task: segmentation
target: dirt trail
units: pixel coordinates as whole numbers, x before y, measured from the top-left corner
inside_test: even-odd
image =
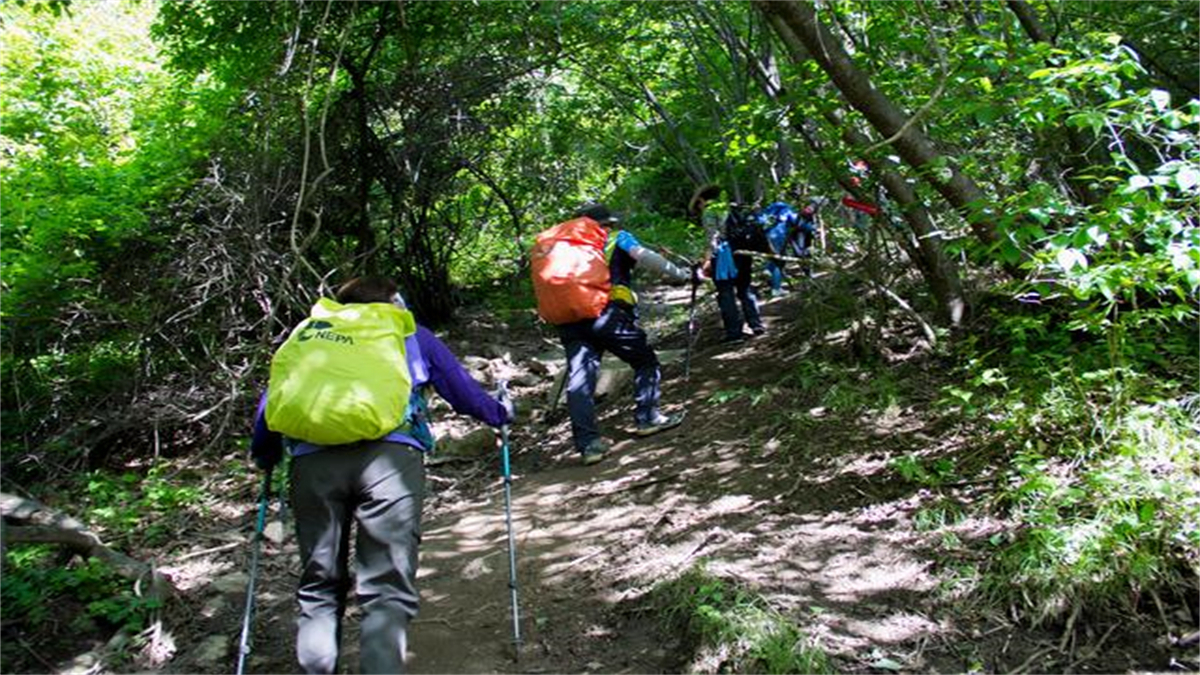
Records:
[[[423,612],[413,632],[413,671],[425,673],[510,672],[653,672],[678,668],[677,645],[666,644],[629,609],[646,589],[706,557],[713,572],[739,579],[777,597],[784,611],[810,607],[823,644],[840,652],[899,645],[939,631],[938,621],[919,611],[914,600],[933,586],[911,530],[891,527],[906,514],[904,503],[871,504],[862,490],[848,492],[842,470],[821,464],[834,449],[811,439],[810,461],[785,464],[775,454],[794,439],[760,438],[754,431],[767,422],[743,400],[716,406],[720,392],[761,391],[777,383],[789,354],[786,326],[799,307],[799,298],[766,304],[769,335],[734,348],[715,345],[718,327],[709,320],[694,359],[691,383],[683,383],[678,367],[667,369],[663,396],[668,412],[678,410],[690,385],[688,420],[682,427],[645,440],[626,433],[631,406],[624,400],[606,405],[601,427],[616,441],[612,457],[594,467],[582,467],[569,450],[565,425],[541,437],[521,432],[514,438],[515,453],[536,445],[553,460],[543,470],[516,475],[512,513],[518,536],[518,571],[525,646],[519,665],[511,660],[503,496],[498,480],[479,503],[462,504],[430,518],[422,551]]]
[[[842,672],[878,672],[879,668],[917,672],[1044,670],[1056,664],[1040,659],[1051,637],[1017,629],[1000,617],[965,615],[937,592],[940,557],[933,532],[914,526],[914,515],[932,497],[888,468],[889,459],[908,453],[936,456],[954,444],[954,429],[945,429],[917,394],[904,397],[908,404],[854,417],[833,414],[779,383],[800,365],[802,338],[823,333],[808,326],[803,293],[764,304],[769,334],[735,347],[721,346],[715,307],[707,304],[689,382],[683,382],[681,363],[664,368],[664,410],[676,412],[688,401],[686,424],[651,438],[631,436],[632,397],[627,391],[600,406],[601,428],[614,442],[614,452],[600,464],[584,468],[571,450],[565,414],[547,421],[542,409],[549,382],[517,390],[525,421],[513,430],[513,502],[523,649],[519,662],[513,659],[504,499],[497,461],[431,466],[420,569],[421,613],[410,631],[410,669],[416,673],[553,672],[679,672],[692,666],[696,655],[645,611],[644,595],[652,586],[705,559],[709,572],[752,588],[802,629]],[[293,672],[296,551],[291,541],[266,548],[250,672]],[[532,324],[510,324],[503,339],[518,364],[548,348]],[[241,609],[230,607],[196,630],[220,630],[236,639]],[[347,673],[357,668],[357,615],[352,608],[343,642]],[[660,296],[670,309],[657,312],[678,327],[687,295],[678,289]],[[986,538],[990,524],[965,518],[954,532],[965,541]],[[1142,663],[1132,650],[1104,667],[1111,672]],[[202,672],[195,661],[183,657],[171,665],[174,672]],[[678,330],[658,346],[682,347],[683,335]],[[917,366],[903,378],[920,379],[924,368]],[[479,335],[496,335],[496,327],[483,325]]]

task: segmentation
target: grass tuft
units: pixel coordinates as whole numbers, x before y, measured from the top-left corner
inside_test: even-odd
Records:
[[[712,574],[700,563],[677,577],[657,584],[650,595],[669,631],[685,634],[696,652],[686,672],[701,673],[834,673],[829,657],[792,622],[772,608],[760,597]]]

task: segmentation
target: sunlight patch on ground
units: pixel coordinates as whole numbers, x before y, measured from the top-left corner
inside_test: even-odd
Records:
[[[864,638],[870,643],[898,644],[943,631],[944,627],[922,615],[902,612],[867,620],[851,619],[842,622],[842,626],[848,631]]]
[[[208,585],[216,578],[232,570],[235,566],[226,560],[222,562],[205,557],[189,560],[177,565],[165,566],[160,569],[163,574],[167,575],[181,592],[185,592]]]

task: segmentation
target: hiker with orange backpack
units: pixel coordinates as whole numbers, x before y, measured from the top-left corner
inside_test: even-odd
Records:
[[[272,359],[270,380],[256,413],[251,453],[257,465],[270,473],[287,449],[291,456],[292,505],[301,560],[296,655],[305,673],[337,673],[346,596],[354,587],[362,614],[360,627],[361,673],[403,673],[409,624],[419,610],[416,576],[425,475],[422,453],[432,449],[433,440],[425,417],[424,392],[430,386],[457,411],[498,429],[513,420],[513,407],[493,398],[465,371],[445,344],[425,328],[417,325],[390,279],[356,278],[339,288],[335,300],[320,298],[310,317],[296,327]],[[355,579],[349,578],[349,532],[356,521]]]
[[[601,435],[596,419],[594,397],[602,356],[607,350],[628,364],[635,370],[635,433],[643,437],[680,425],[684,415],[664,415],[659,409],[661,373],[658,359],[637,319],[637,296],[631,288],[633,268],[647,269],[670,281],[687,283],[699,272],[678,267],[647,247],[626,229],[608,229],[621,219],[602,204],[591,204],[581,209],[574,218],[540,233],[531,253],[531,268],[540,317],[556,326],[567,356],[567,397],[574,446],[587,466],[601,461],[611,448]]]

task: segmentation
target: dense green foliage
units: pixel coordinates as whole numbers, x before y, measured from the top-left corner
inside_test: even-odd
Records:
[[[743,202],[853,195],[882,202],[883,212],[863,237],[844,210],[826,208],[830,254],[880,284],[904,290],[921,316],[944,317],[929,263],[914,256],[932,238],[975,303],[963,330],[938,327],[943,359],[961,369],[961,383],[942,391],[943,409],[995,432],[993,461],[1007,478],[989,505],[1014,523],[982,577],[982,596],[1018,607],[1036,622],[1087,609],[1142,612],[1146,594],[1181,598],[1200,566],[1197,292],[1200,287],[1200,101],[1196,99],[1197,19],[1193,2],[948,3],[936,13],[924,3],[823,2],[816,16],[846,44],[861,77],[900,108],[942,153],[935,162],[913,169],[825,72],[750,2],[137,3],[78,1],[0,5],[0,293],[4,490],[75,495],[80,517],[122,541],[152,514],[199,507],[201,497],[126,459],[229,449],[240,434],[273,345],[321,291],[355,273],[396,276],[423,321],[446,322],[466,297],[509,310],[531,307],[524,255],[535,233],[588,199],[609,201],[645,240],[697,257],[705,244],[685,210],[694,188],[714,180]],[[899,388],[883,374],[865,384],[856,369],[873,367],[868,348],[854,365],[807,362],[782,382],[837,412],[890,403]],[[109,589],[91,565],[56,571],[39,550],[11,551],[17,581],[5,584],[5,607],[35,607],[31,592],[57,593],[66,584]],[[997,238],[989,242],[936,187],[955,168],[974,182]],[[902,456],[891,464],[899,477],[937,488],[963,468]],[[884,185],[885,170],[911,188],[937,232],[918,236],[907,219],[916,208]],[[694,580],[704,591],[687,602],[696,616],[725,616],[711,580]],[[861,187],[850,182],[849,161],[862,158],[873,166]],[[117,624],[140,615],[123,607],[88,610]],[[771,392],[723,391],[714,398],[767,397]],[[1029,9],[1035,24],[1021,24],[1012,7]]]

